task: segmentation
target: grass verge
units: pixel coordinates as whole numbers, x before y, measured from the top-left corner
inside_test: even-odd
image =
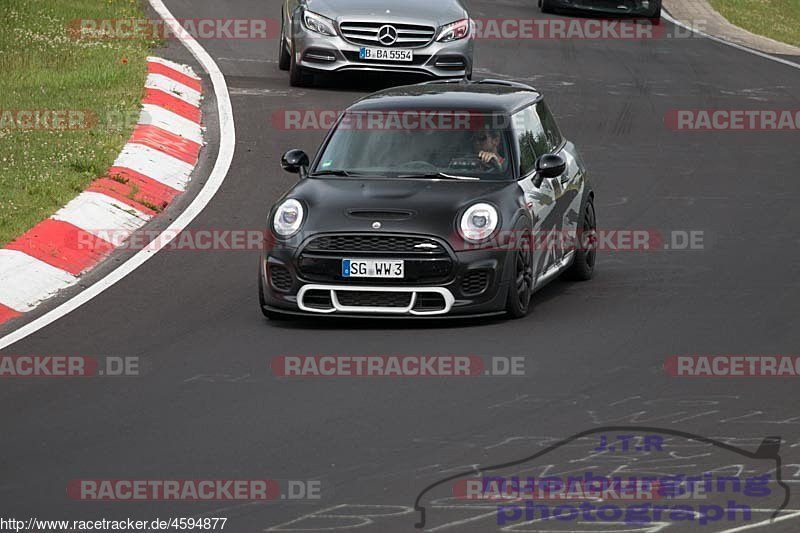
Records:
[[[800,0],[710,0],[711,6],[732,23],[751,32],[796,46],[800,46]]]
[[[19,2],[0,0],[0,94],[0,247],[52,214],[78,194],[95,178],[103,175],[119,153],[130,134],[138,116],[146,72],[146,57],[158,42],[143,37],[105,40],[81,39],[70,33],[70,23],[82,19],[145,18],[141,0],[26,0]]]

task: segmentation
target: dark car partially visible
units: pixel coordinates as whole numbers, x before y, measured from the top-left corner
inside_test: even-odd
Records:
[[[651,19],[655,24],[660,22],[662,10],[662,0],[539,0],[539,6],[543,13],[550,13],[558,11],[571,11],[612,16],[630,16]]]

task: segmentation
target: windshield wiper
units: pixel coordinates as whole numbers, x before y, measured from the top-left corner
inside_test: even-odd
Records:
[[[397,178],[412,178],[435,179],[448,179],[455,180],[476,181],[480,181],[480,177],[467,176],[453,175],[440,172],[435,173],[413,174],[398,175]]]
[[[349,177],[354,175],[353,173],[345,170],[325,170],[321,171],[315,172],[309,175],[310,177],[321,176],[340,176]]]
[[[340,170],[325,170],[311,173],[308,177],[330,176],[353,177],[386,177],[381,175],[354,171]]]

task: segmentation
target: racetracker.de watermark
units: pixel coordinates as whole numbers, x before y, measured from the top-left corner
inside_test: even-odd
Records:
[[[477,131],[485,128],[502,129],[508,125],[509,120],[505,117],[476,112],[467,109],[446,111],[421,109],[397,110],[378,110],[349,112],[339,109],[296,109],[278,109],[271,114],[271,124],[274,129],[281,131],[329,131],[335,124],[338,129],[361,131]]]
[[[619,229],[605,229],[588,232],[580,232],[573,230],[540,230],[534,231],[502,230],[481,241],[472,241],[458,234],[451,235],[449,241],[456,252],[478,250],[513,252],[532,248],[536,250],[595,250],[615,252],[645,252],[661,250],[676,251],[705,250],[705,233],[701,230],[676,230],[665,232],[653,230]],[[88,250],[116,248],[121,250],[214,251],[268,251],[274,248],[277,241],[270,231],[225,229],[213,230],[154,230],[100,229],[85,230],[76,228],[65,235],[63,245],[67,249]]]
[[[727,131],[732,132],[751,131],[756,132],[779,131],[788,131],[795,132],[800,131],[800,109],[752,109],[748,110],[736,109],[672,109],[664,117],[664,123],[667,128],[673,131],[692,131],[696,132],[711,131]]]
[[[543,478],[511,476],[507,477],[489,476],[477,479],[466,479],[456,480],[453,484],[453,497],[462,500],[483,501],[552,500],[550,501],[597,500],[652,501],[662,497],[657,480],[652,478],[620,477],[609,478],[588,472],[583,476],[575,476],[564,478],[553,476]]]
[[[139,356],[106,356],[102,357],[66,355],[1,355],[0,360],[0,378],[33,378],[96,377],[139,377],[142,373],[142,366]]]
[[[197,40],[263,40],[278,39],[280,32],[280,21],[267,18],[248,18],[242,19],[220,18],[187,18],[165,19],[123,18],[111,19],[74,19],[67,24],[67,32],[71,38],[80,41],[136,40],[147,39],[167,40],[176,39],[181,40],[189,36]]]
[[[655,24],[649,19],[631,19],[627,20],[590,18],[473,18],[473,35],[480,40],[643,40],[684,37],[691,35],[691,31],[669,29],[665,26]],[[704,27],[703,21],[698,21],[696,28]]]
[[[488,238],[477,242],[469,239],[469,235],[454,235],[451,240],[456,251],[486,250],[501,251],[517,251],[531,248],[536,251],[558,250],[563,252],[596,250],[601,251],[625,252],[629,251],[640,252],[662,250],[701,250],[705,248],[703,230],[676,230],[669,232],[662,232],[657,230],[603,229],[590,231],[562,230],[537,230],[533,231],[521,230],[499,231]]]
[[[16,109],[0,108],[0,131],[77,131],[88,130],[96,127],[98,123],[98,116],[91,109]]]
[[[273,358],[270,364],[273,374],[278,377],[297,378],[333,378],[352,377],[375,378],[449,378],[456,377],[465,378],[482,376],[501,377],[520,377],[526,374],[526,357],[495,356],[405,355],[396,356],[374,355],[356,356],[338,355],[299,356],[281,356]]]
[[[284,500],[318,500],[322,498],[322,482],[318,480],[233,479],[235,480],[215,479],[82,479],[70,481],[67,486],[67,494],[72,500],[87,501],[261,501]]]
[[[676,377],[711,377],[715,378],[772,377],[784,378],[789,377],[800,377],[800,356],[780,355],[673,355],[667,359],[664,365],[665,371],[670,375]]]

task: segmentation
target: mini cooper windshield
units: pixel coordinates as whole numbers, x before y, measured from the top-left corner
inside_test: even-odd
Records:
[[[344,115],[331,136],[311,174],[316,177],[325,176],[448,179],[508,181],[512,179],[511,153],[503,117],[465,113],[349,112]]]

